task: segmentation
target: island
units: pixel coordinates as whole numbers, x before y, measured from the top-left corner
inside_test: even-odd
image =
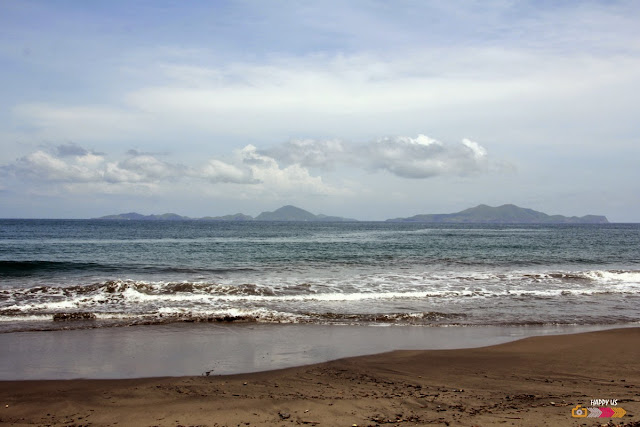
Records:
[[[208,216],[200,218],[194,218],[178,215],[174,213],[167,213],[160,215],[144,215],[134,212],[104,216],[94,219],[103,220],[129,220],[152,221],[268,221],[291,222],[357,222],[358,220],[350,218],[345,218],[337,216],[331,216],[320,214],[316,215],[303,209],[291,205],[287,205],[271,212],[267,211],[260,214],[256,217],[239,213],[221,216]]]
[[[317,222],[355,222],[359,220],[350,218],[346,218],[335,216],[329,216],[321,214],[315,215],[303,209],[290,205],[286,205],[272,212],[263,212],[255,218],[255,221],[294,221]]]
[[[482,204],[456,213],[444,214],[422,214],[404,218],[387,219],[386,222],[448,223],[507,224],[605,224],[610,223],[605,215],[587,215],[580,217],[568,217],[560,215],[550,215],[530,209],[522,208],[512,204],[507,204],[495,207]],[[133,212],[100,217],[94,219],[103,220],[130,220],[153,221],[246,221],[305,222],[357,222],[357,219],[316,214],[288,204],[274,211],[265,211],[254,217],[242,213],[220,216],[208,216],[200,218],[192,218],[172,213],[145,215]]]
[[[406,218],[402,218],[388,219],[387,222],[410,222],[433,223],[474,223],[497,224],[605,224],[609,222],[606,216],[598,215],[587,215],[580,217],[573,216],[569,217],[558,215],[550,215],[530,209],[522,208],[512,204],[507,204],[495,207],[482,204],[475,207],[464,210],[456,213],[444,214],[421,214]]]

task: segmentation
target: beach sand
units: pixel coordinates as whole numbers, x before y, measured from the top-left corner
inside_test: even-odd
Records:
[[[578,334],[534,337],[489,347],[455,350],[399,351],[369,356],[361,356],[312,365],[274,371],[226,376],[177,377],[107,380],[0,381],[0,424],[12,425],[225,426],[271,426],[315,425],[324,426],[428,425],[485,426],[497,425],[540,426],[586,426],[611,425],[640,426],[640,328],[626,328]],[[617,406],[628,413],[621,418],[572,418],[571,409],[577,405],[591,407],[591,399],[617,399]]]

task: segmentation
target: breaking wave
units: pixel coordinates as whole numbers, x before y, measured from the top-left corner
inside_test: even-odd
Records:
[[[183,322],[268,323],[394,324],[419,325],[519,323],[532,324],[549,321],[549,315],[544,308],[558,305],[578,307],[565,301],[579,302],[602,312],[596,316],[576,309],[569,319],[554,314],[552,322],[603,322],[623,316],[626,321],[638,321],[624,304],[640,303],[640,271],[618,270],[592,270],[588,271],[546,272],[473,273],[369,274],[329,280],[316,279],[300,282],[294,280],[273,278],[263,283],[153,282],[130,280],[113,280],[84,285],[62,286],[34,286],[23,288],[0,289],[0,325],[35,323],[39,327],[66,328]],[[509,318],[508,313],[515,307],[529,307],[523,312],[532,313],[527,319]],[[616,316],[607,314],[618,309]]]

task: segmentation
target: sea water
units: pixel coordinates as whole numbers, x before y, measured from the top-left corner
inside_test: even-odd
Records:
[[[237,324],[286,324],[418,326],[631,325],[640,321],[640,224],[530,225],[471,225],[365,222],[332,223],[76,220],[0,220],[0,333],[117,327],[146,324],[194,323]]]

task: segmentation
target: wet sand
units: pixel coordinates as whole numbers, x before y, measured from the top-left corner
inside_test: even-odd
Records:
[[[629,427],[640,424],[640,328],[627,328],[577,334],[534,337],[488,347],[453,350],[404,350],[370,356],[361,356],[312,365],[264,372],[225,376],[176,377],[106,380],[0,381],[0,423],[11,425],[53,425],[262,426],[319,425],[323,426],[436,425],[488,426],[493,425],[554,426],[597,426],[612,421]],[[571,409],[577,405],[591,406],[591,399],[617,399],[617,406],[628,413],[621,418],[571,418]]]
[[[348,357],[374,354],[396,350],[460,349],[492,345],[532,336],[574,333],[603,329],[603,326],[493,326],[447,327],[319,325],[240,323],[174,323],[174,324],[47,331],[36,331],[0,334],[0,380],[81,379],[117,379],[168,376],[197,376],[209,371],[222,375],[265,371],[312,364]]]

